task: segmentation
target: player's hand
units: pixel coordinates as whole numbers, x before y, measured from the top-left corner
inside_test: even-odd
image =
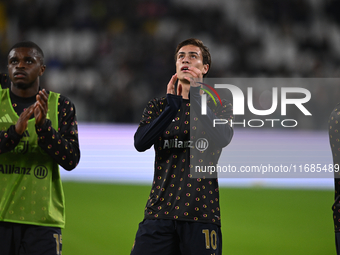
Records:
[[[48,109],[48,95],[45,89],[44,89],[40,91],[39,92],[36,96],[36,103],[33,105],[35,105],[34,110],[35,121],[37,126],[42,126],[45,122]]]
[[[15,125],[15,130],[17,134],[22,135],[25,130],[26,130],[28,123],[28,121],[32,115],[34,111],[35,104],[34,104],[30,106],[27,109],[21,113],[17,122]]]
[[[177,74],[174,74],[170,80],[167,86],[167,94],[171,94],[176,95],[175,86],[177,79]]]
[[[201,70],[193,66],[189,67],[188,66],[187,74],[188,72],[191,76],[192,77],[187,76],[183,77],[192,85],[190,86],[196,87],[200,86],[200,84],[195,82],[202,82],[203,80],[203,74]]]

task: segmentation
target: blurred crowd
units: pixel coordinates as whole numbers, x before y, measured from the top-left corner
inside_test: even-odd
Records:
[[[333,0],[184,0],[50,0],[2,0],[0,4],[0,70],[5,72],[7,51],[12,44],[22,40],[33,40],[44,50],[47,69],[43,79],[44,87],[63,94],[70,98],[76,104],[79,121],[88,122],[109,122],[138,123],[144,107],[149,99],[165,95],[167,83],[175,72],[174,51],[180,41],[192,37],[200,38],[209,48],[212,55],[212,65],[208,77],[282,77],[337,78],[340,74],[340,1]],[[334,91],[334,87],[329,86],[319,93],[320,97],[315,99],[317,104],[324,108],[318,110],[327,123],[329,112],[338,101],[339,90]],[[321,128],[312,123],[310,128]]]

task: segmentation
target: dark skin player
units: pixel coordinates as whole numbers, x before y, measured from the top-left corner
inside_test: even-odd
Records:
[[[45,122],[48,109],[48,95],[45,89],[39,91],[40,81],[39,77],[42,76],[46,68],[42,61],[41,57],[37,50],[33,48],[21,47],[23,48],[16,48],[11,50],[8,56],[8,68],[9,76],[12,82],[11,85],[11,90],[16,96],[28,98],[36,95],[36,103],[27,108],[19,117],[19,119],[15,126],[15,131],[21,136],[26,129],[29,121],[33,113],[34,114],[36,126],[42,126]]]

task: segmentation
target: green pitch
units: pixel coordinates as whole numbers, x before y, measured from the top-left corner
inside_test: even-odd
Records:
[[[333,197],[333,191],[314,190],[266,189],[260,188],[220,188],[220,198],[222,218],[223,248],[223,254],[228,255],[274,255],[315,255],[330,255],[335,254],[335,248],[331,208]],[[151,186],[135,185],[103,184],[64,182],[64,186],[66,201],[66,227],[63,231],[63,255],[91,254],[110,255],[125,255],[130,253],[139,222],[143,219],[143,211]]]

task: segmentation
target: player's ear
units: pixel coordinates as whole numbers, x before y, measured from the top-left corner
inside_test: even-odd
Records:
[[[41,65],[40,68],[39,76],[42,76],[46,68],[46,65]]]
[[[209,64],[204,64],[203,67],[203,74],[206,74],[208,72],[209,68]]]

